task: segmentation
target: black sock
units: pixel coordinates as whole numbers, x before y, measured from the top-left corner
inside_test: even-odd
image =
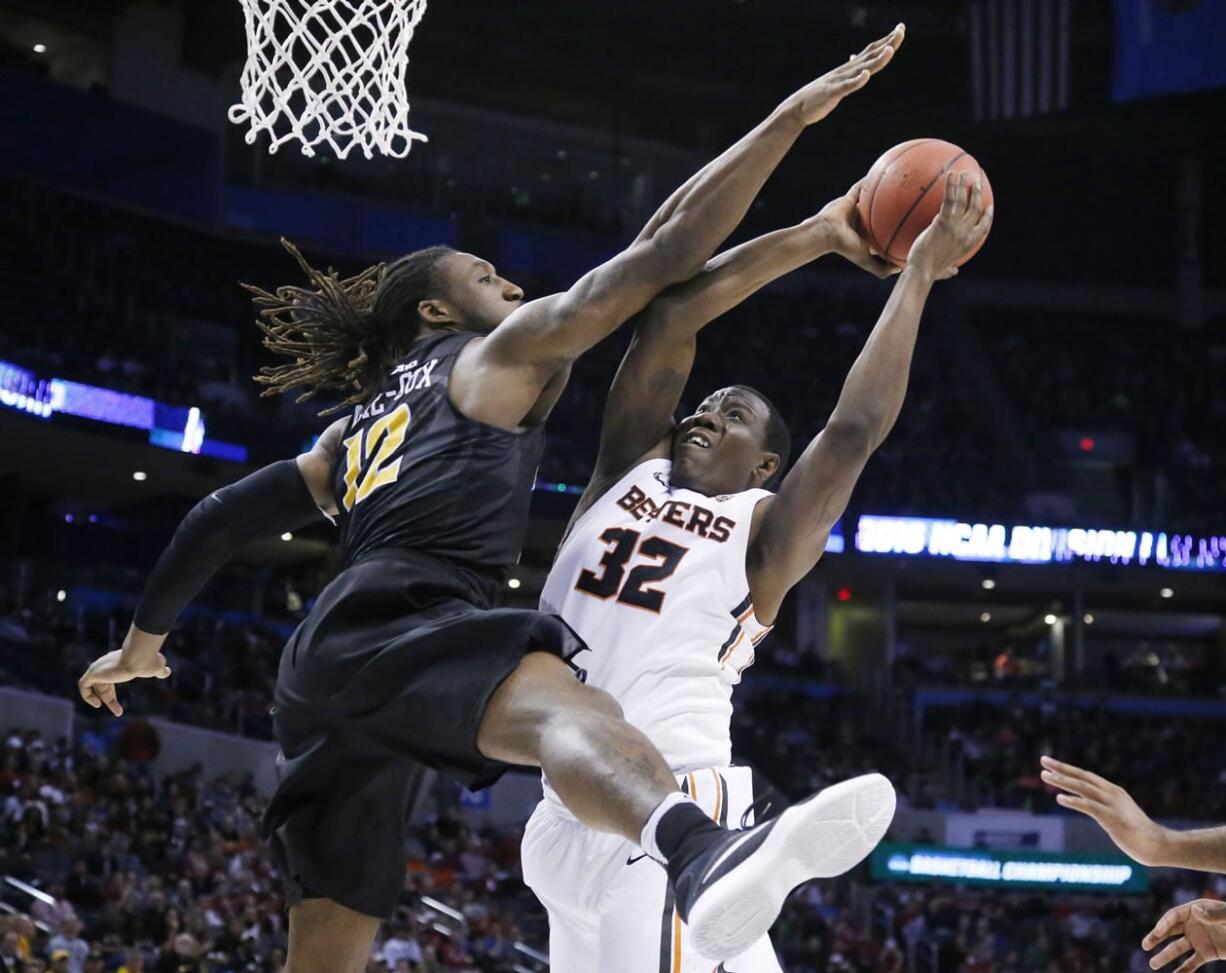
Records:
[[[656,829],[656,844],[661,854],[666,858],[668,875],[674,881],[687,866],[727,832],[717,824],[695,803],[687,801],[668,810],[660,819]]]

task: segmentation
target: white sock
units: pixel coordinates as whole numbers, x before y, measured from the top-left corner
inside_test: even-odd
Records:
[[[669,810],[683,803],[693,803],[691,798],[680,791],[674,791],[662,800],[649,817],[642,830],[640,838],[640,847],[644,853],[662,865],[666,864],[665,858],[658,848],[656,841],[656,830],[661,819]]]

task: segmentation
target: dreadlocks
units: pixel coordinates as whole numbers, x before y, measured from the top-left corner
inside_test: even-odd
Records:
[[[392,263],[371,266],[354,276],[342,280],[331,267],[325,272],[312,267],[293,244],[283,238],[281,242],[307,276],[310,287],[282,286],[271,293],[251,284],[242,285],[261,309],[255,322],[264,334],[263,346],[273,353],[290,358],[291,362],[261,367],[255,381],[267,387],[260,395],[270,396],[301,387],[307,388],[295,401],[303,402],[326,390],[349,394],[341,403],[320,413],[325,415],[364,401],[419,333],[416,305],[439,290],[436,268],[440,259],[453,252],[448,246],[434,246],[408,254]]]

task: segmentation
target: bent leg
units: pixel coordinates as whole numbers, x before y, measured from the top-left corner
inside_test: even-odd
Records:
[[[285,973],[363,973],[367,965],[380,920],[349,909],[329,899],[311,898],[300,901],[289,909],[289,942]]]
[[[530,652],[495,692],[487,707],[478,732],[477,746],[485,757],[510,763],[540,767],[569,810],[584,824],[596,830],[617,833],[637,844],[649,816],[669,794],[678,790],[676,781],[662,756],[644,734],[623,720],[620,707],[608,693],[581,684],[565,662],[545,652]]]

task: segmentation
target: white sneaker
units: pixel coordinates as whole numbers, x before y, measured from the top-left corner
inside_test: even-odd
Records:
[[[815,878],[829,878],[845,873],[861,862],[881,840],[895,815],[896,791],[884,775],[869,774],[835,784],[782,812],[777,818],[746,830],[729,832],[727,837],[690,863],[674,883],[676,902],[697,952],[717,962],[740,955],[770,929],[790,892],[798,885]]]

